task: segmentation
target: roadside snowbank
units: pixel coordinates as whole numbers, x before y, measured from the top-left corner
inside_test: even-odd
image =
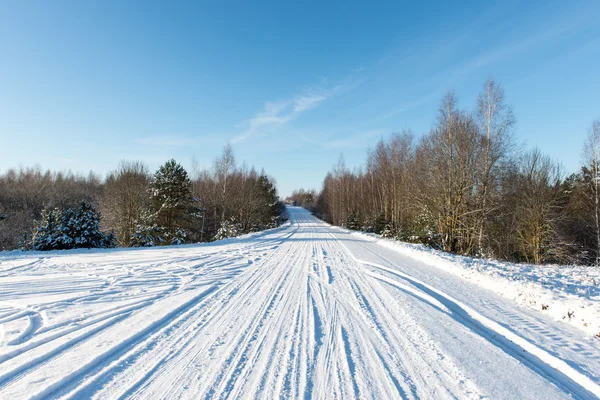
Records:
[[[381,246],[395,251],[468,280],[528,307],[539,310],[557,320],[566,322],[592,335],[600,335],[600,268],[579,266],[517,264],[506,262],[468,257],[447,253],[421,245],[407,243],[382,238],[378,235],[359,232],[351,233],[369,238]]]
[[[68,256],[92,254],[106,254],[124,252],[146,252],[152,249],[157,249],[168,250],[175,249],[183,251],[190,248],[196,248],[199,246],[206,248],[225,245],[242,244],[249,242],[260,237],[288,227],[292,224],[287,220],[280,225],[276,227],[254,232],[247,233],[237,236],[209,242],[202,242],[174,245],[139,247],[123,247],[101,248],[83,248],[60,250],[50,250],[46,251],[17,249],[11,250],[0,250],[0,272],[7,268],[13,268],[20,265],[18,263],[26,264],[30,258],[48,258],[51,256]]]

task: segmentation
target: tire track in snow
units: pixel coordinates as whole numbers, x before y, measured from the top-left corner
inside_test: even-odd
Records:
[[[388,267],[372,262],[355,259],[358,263],[384,271],[397,277],[413,286],[416,290],[407,290],[405,285],[380,275],[367,272],[374,278],[392,285],[408,294],[419,297],[421,301],[426,296],[426,301],[443,312],[450,312],[453,318],[470,329],[474,332],[512,357],[520,361],[539,374],[578,398],[584,399],[594,397],[600,397],[600,386],[586,375],[574,368],[564,361],[554,356],[499,324],[487,318],[461,302],[430,286],[408,275]],[[372,250],[365,247],[368,251],[373,252]],[[416,294],[417,290],[423,294]],[[346,248],[349,254],[353,253]],[[439,308],[440,304],[444,309]]]
[[[211,308],[210,304],[214,304],[219,289],[215,289],[215,294],[209,296],[205,301],[197,305],[183,316],[160,332],[156,332],[118,360],[95,379],[69,396],[76,399],[80,395],[86,397],[96,397],[105,392],[111,393],[111,397],[117,397],[115,393],[120,393],[118,397],[123,398],[132,396],[155,374],[162,368],[164,364],[181,354],[184,347],[195,335],[194,331],[203,325],[202,321]],[[120,381],[126,377],[131,383],[127,386],[118,388]]]
[[[216,342],[218,346],[218,340],[222,333],[228,331],[228,327],[224,326],[228,321],[221,316],[238,311],[244,304],[234,300],[240,298],[245,299],[242,301],[247,301],[247,297],[251,297],[251,291],[259,287],[258,283],[261,275],[267,273],[259,266],[269,261],[273,254],[270,254],[258,263],[253,265],[247,274],[242,274],[237,281],[232,282],[231,285],[226,285],[221,289],[216,298],[221,298],[221,301],[217,301],[212,311],[206,314],[205,318],[210,326],[203,329],[220,333],[209,338],[205,338],[203,345],[200,349],[196,349],[194,345],[196,340],[190,341],[180,353],[180,357],[172,362],[158,368],[157,373],[169,375],[173,371],[177,371],[181,370],[186,371],[194,370],[194,355],[201,352],[210,353],[213,349],[212,347]],[[170,385],[166,388],[162,388],[161,393],[169,393],[170,391],[177,390],[178,386]],[[150,390],[147,385],[153,382],[150,380],[137,388],[136,393],[142,390]],[[195,337],[202,335],[202,329],[198,328]],[[176,384],[178,381],[174,379],[171,383]],[[216,321],[217,326],[213,326]]]
[[[56,263],[61,274],[54,288],[36,284],[31,293],[74,294],[69,301],[48,303],[43,308],[51,314],[47,322],[13,349],[0,348],[0,397],[18,396],[19,390],[38,397],[99,398],[288,398],[298,399],[363,398],[479,398],[481,394],[475,383],[464,376],[462,369],[439,345],[409,308],[408,298],[473,328],[473,316],[465,315],[441,294],[355,258],[345,245],[342,231],[322,223],[303,211],[294,211],[290,226],[238,241],[202,246],[52,256],[44,260],[45,268]],[[89,293],[75,294],[76,287],[69,289],[66,275],[75,273]],[[84,309],[85,315],[72,314],[60,319],[53,316]],[[15,294],[28,288],[24,284],[10,286]],[[14,313],[1,310],[2,319],[14,317]],[[121,301],[127,298],[134,299],[129,308]],[[199,295],[210,286],[210,294]],[[1,375],[8,364],[10,373]],[[564,392],[574,389],[563,385]]]
[[[53,335],[20,348],[15,351],[0,356],[0,360],[7,361],[14,357],[43,345],[55,347],[44,353],[40,356],[26,362],[9,375],[5,373],[4,378],[0,378],[0,387],[6,386],[7,383],[31,373],[61,354],[83,344],[106,329],[109,329],[119,321],[128,317],[133,309],[139,309],[152,304],[149,302],[145,302],[140,306],[128,307],[124,307],[118,311],[108,316],[117,315],[115,318],[109,318],[109,322],[100,326],[100,328],[92,330],[74,338],[70,339],[72,333],[98,323],[107,319],[106,316],[87,322],[81,323],[72,328],[68,328]],[[62,344],[56,339],[61,339],[64,335],[69,335],[67,342]],[[26,356],[32,357],[27,352]],[[64,386],[65,381],[60,384]],[[2,367],[6,367],[5,363]]]
[[[65,376],[59,377],[52,377],[53,382],[47,387],[33,395],[31,399],[45,399],[52,398],[63,395],[76,388],[88,375],[100,370],[106,365],[116,358],[123,354],[130,347],[144,340],[148,335],[173,323],[173,318],[187,311],[196,304],[201,299],[210,294],[214,289],[214,287],[209,287],[184,302],[136,332],[131,335],[127,335],[128,328],[117,324],[112,326],[110,329],[119,330],[118,334],[111,336],[119,340],[110,339],[106,340],[97,340],[94,351],[86,352],[85,358],[77,357],[78,361],[79,369]],[[139,318],[142,322],[145,318]]]
[[[434,298],[450,310],[454,318],[511,356],[516,358],[547,379],[564,388],[570,393],[577,398],[585,399],[593,396],[600,397],[600,386],[586,375],[575,369],[566,363],[528,341],[501,325],[485,317],[461,302],[415,279],[386,267],[366,262],[365,265],[370,265],[400,277]],[[385,280],[394,285],[391,280]]]

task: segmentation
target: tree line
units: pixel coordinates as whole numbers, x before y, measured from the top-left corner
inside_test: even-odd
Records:
[[[490,78],[485,82],[472,110],[459,109],[456,95],[449,91],[442,100],[431,131],[418,139],[409,131],[391,135],[387,140],[381,139],[373,149],[368,150],[366,164],[352,172],[347,168],[342,157],[325,178],[322,189],[318,196],[302,190],[292,194],[298,203],[313,209],[318,216],[330,223],[376,233],[406,241],[426,244],[449,252],[529,263],[570,263],[598,265],[600,254],[600,194],[599,190],[600,144],[600,119],[592,123],[584,148],[584,164],[578,172],[565,177],[561,165],[536,149],[524,150],[515,143],[515,115],[506,101],[503,88]]]
[[[60,172],[42,171],[39,167],[11,169],[0,175],[0,249],[13,249],[20,248],[46,250],[88,247],[135,247],[190,243],[216,240],[277,226],[282,221],[284,206],[279,202],[274,180],[262,172],[258,173],[253,167],[237,166],[232,148],[229,144],[210,168],[201,169],[194,165],[191,175],[173,159],[168,161],[152,174],[143,162],[124,161],[102,181],[99,176],[91,172],[88,176]]]

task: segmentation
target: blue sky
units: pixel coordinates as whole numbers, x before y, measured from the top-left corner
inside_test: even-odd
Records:
[[[87,173],[90,169],[103,174],[115,168],[121,159],[143,160],[153,169],[171,157],[190,168],[194,157],[200,165],[210,165],[228,141],[232,143],[238,160],[265,170],[276,178],[281,194],[287,195],[296,187],[319,188],[326,173],[342,153],[349,168],[364,163],[367,148],[391,133],[411,129],[418,137],[429,131],[444,91],[454,89],[464,109],[472,109],[478,92],[489,74],[503,86],[517,117],[516,138],[527,147],[537,147],[561,162],[569,173],[578,169],[583,141],[590,123],[600,116],[600,1],[488,1],[390,2],[284,2],[20,1],[6,0],[0,4],[0,171],[21,165]]]

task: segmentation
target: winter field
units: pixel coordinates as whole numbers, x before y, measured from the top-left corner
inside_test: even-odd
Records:
[[[600,398],[600,339],[594,336],[599,329],[599,274],[593,269],[535,268],[442,255],[423,248],[400,244],[326,225],[301,208],[288,208],[290,223],[278,229],[208,244],[142,249],[77,250],[58,252],[0,252],[0,399],[115,398],[274,398],[374,398],[383,399],[408,398],[579,399]]]

